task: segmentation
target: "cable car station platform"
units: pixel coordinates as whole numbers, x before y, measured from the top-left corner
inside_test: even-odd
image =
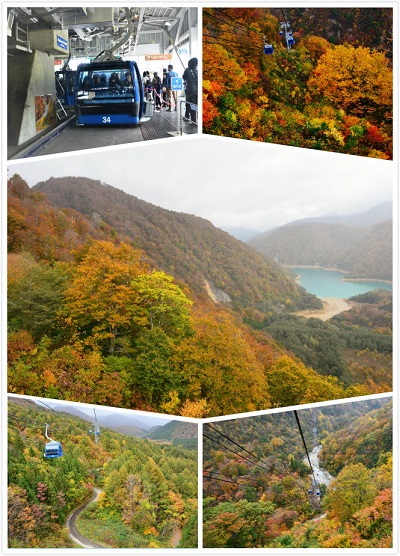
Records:
[[[77,151],[88,149],[133,143],[151,140],[168,138],[194,134],[198,133],[198,126],[184,120],[177,112],[163,110],[159,112],[154,112],[153,116],[135,126],[116,126],[110,125],[106,127],[90,126],[77,126],[75,116],[71,115],[52,129],[38,138],[18,147],[8,146],[8,159],[11,160]]]
[[[198,31],[198,8],[146,7],[110,7],[14,7],[7,10],[7,92],[8,160],[17,159],[161,139],[197,133],[197,125],[185,119],[185,100],[182,77],[188,66],[189,60],[194,59],[200,49]],[[167,111],[164,105],[169,102],[178,104],[178,111]],[[179,86],[168,81],[168,75],[179,81]],[[159,107],[162,94],[163,110],[155,110],[157,101]],[[191,104],[191,111],[197,112],[196,106]]]

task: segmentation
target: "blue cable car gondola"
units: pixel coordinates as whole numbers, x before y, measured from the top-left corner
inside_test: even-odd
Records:
[[[142,81],[138,67],[135,62],[118,59],[81,64],[78,66],[75,83],[75,111],[78,125],[90,124],[95,125],[130,124],[138,124],[144,113],[144,98]]]
[[[274,49],[272,44],[269,44],[265,43],[264,46],[264,54],[269,54],[269,55],[274,53]]]
[[[47,458],[57,458],[62,457],[63,453],[62,450],[62,446],[60,442],[55,441],[51,441],[45,444],[44,457]]]
[[[280,29],[279,34],[285,39],[287,50],[290,51],[291,47],[295,45],[295,41],[293,36],[293,32],[290,29],[290,23],[287,21],[283,10],[282,9],[282,13],[284,17],[284,21],[280,23]]]
[[[62,447],[61,442],[56,441],[50,438],[47,433],[50,426],[46,422],[45,425],[45,437],[50,441],[46,443],[43,456],[49,459],[62,457],[63,455]]]
[[[292,32],[288,32],[287,35],[287,41],[288,45],[293,46],[295,44],[295,40],[294,40]]]

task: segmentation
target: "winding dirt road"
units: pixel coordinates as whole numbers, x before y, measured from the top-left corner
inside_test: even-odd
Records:
[[[82,536],[77,529],[76,525],[76,521],[79,514],[83,512],[90,503],[97,501],[102,491],[100,489],[93,487],[93,494],[92,498],[74,510],[70,515],[67,520],[67,526],[70,538],[76,543],[85,548],[105,548],[104,546],[100,545],[89,540]]]

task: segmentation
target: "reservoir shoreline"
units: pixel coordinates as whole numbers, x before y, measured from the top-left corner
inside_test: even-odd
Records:
[[[292,265],[282,264],[283,267],[293,269],[293,268],[316,269],[327,271],[331,271],[338,272],[344,274],[349,274],[349,271],[342,269],[331,267],[326,267],[315,265],[304,265],[296,264]],[[376,278],[366,278],[349,277],[341,279],[346,282],[379,282],[389,284],[393,284],[393,281],[384,279]]]

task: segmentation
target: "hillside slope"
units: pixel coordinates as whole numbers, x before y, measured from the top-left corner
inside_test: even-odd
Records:
[[[89,498],[95,487],[101,489],[102,493],[97,503],[93,504],[80,515],[77,522],[79,532],[88,539],[106,548],[170,548],[178,546],[173,532],[178,530],[191,541],[183,547],[196,547],[197,514],[197,451],[184,446],[174,446],[131,437],[103,428],[97,443],[89,432],[87,421],[75,416],[36,405],[33,401],[20,398],[9,398],[8,413],[8,538],[9,548],[73,548],[74,544],[68,536],[67,516]],[[45,442],[45,422],[50,425],[50,433],[55,440],[62,443],[63,456],[51,459],[43,457]],[[181,423],[186,430],[188,423]]]
[[[392,280],[392,222],[387,220],[366,228],[356,228],[339,224],[335,224],[312,222],[300,224],[287,225],[275,230],[268,234],[261,234],[248,243],[266,256],[270,256],[283,264],[294,265],[319,266],[347,270],[354,278],[370,278]]]
[[[203,435],[204,487],[204,547],[218,548],[390,548],[392,540],[392,406],[390,398],[326,406],[298,411],[298,425],[293,411],[224,421],[205,425]],[[312,480],[317,483],[317,492],[314,496]],[[308,460],[314,468],[312,477]]]
[[[234,8],[204,8],[203,13],[203,100],[203,132],[214,135],[378,158],[387,160],[392,158],[392,43],[393,11],[386,8],[294,8],[238,7]],[[282,32],[281,24],[290,25],[292,44],[287,45]],[[274,51],[263,54],[263,40],[270,44]]]
[[[278,265],[270,260],[266,260],[252,249],[214,226],[206,220],[192,215],[175,212],[158,207],[101,182],[81,177],[52,178],[35,186],[33,190],[44,192],[52,204],[60,208],[74,209],[115,229],[118,233],[128,237],[138,248],[143,249],[154,265],[173,275],[177,279],[186,283],[198,294],[205,296],[205,280],[214,288],[228,294],[234,308],[239,309],[251,307],[264,312],[288,302],[292,307],[316,305],[318,301],[296,285]]]

